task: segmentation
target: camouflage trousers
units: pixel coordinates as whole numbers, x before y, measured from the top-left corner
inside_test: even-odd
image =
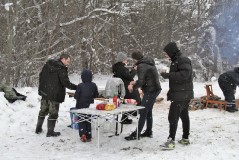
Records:
[[[41,107],[39,113],[39,117],[44,117],[48,115],[49,114],[48,120],[57,120],[58,117],[59,107],[60,104],[58,102],[54,101],[53,101],[42,99],[41,102]]]

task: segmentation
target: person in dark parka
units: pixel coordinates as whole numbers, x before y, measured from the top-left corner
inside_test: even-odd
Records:
[[[138,135],[138,137],[152,137],[153,119],[152,113],[153,107],[154,104],[157,97],[161,91],[161,86],[159,81],[159,77],[158,73],[154,60],[150,57],[143,56],[143,54],[139,51],[134,51],[131,55],[133,59],[137,60],[136,64],[135,65],[137,66],[137,70],[138,80],[136,81],[132,81],[128,87],[129,91],[138,90],[140,87],[143,92],[143,97],[141,102],[141,106],[144,106],[145,108],[139,110],[140,115],[138,127],[138,132],[134,131],[128,136],[124,138],[127,140],[136,140]],[[141,132],[144,126],[146,120],[147,120],[146,127],[146,129],[142,135]]]
[[[63,102],[64,102],[66,89],[64,88],[68,88],[74,90],[76,89],[76,85],[71,83],[69,80],[68,76],[67,67],[70,63],[70,56],[67,54],[62,54],[59,59],[56,60],[52,59],[48,61],[47,61],[39,75],[39,83],[38,94],[42,97],[41,102],[41,106],[38,117],[38,120],[35,133],[39,134],[40,133],[42,132],[42,125],[44,121],[45,117],[45,116],[49,114],[47,126],[48,130],[46,137],[55,137],[60,135],[60,132],[54,132],[55,124],[58,117],[59,108],[59,104]]]
[[[97,98],[99,95],[97,85],[93,82],[92,81],[92,72],[89,70],[85,69],[81,74],[82,83],[80,83],[77,87],[74,97],[76,100],[76,108],[79,109],[85,108],[89,108],[90,104],[93,103],[94,103],[94,98]],[[79,136],[81,137],[81,141],[85,142],[90,141],[92,136],[91,133],[91,123],[87,121],[84,121],[79,123]],[[89,116],[91,115],[87,115],[85,116]]]
[[[134,76],[135,76],[137,72],[135,68],[133,68],[130,70],[125,66],[127,63],[128,59],[126,54],[122,52],[119,52],[117,55],[116,61],[117,61],[114,65],[113,63],[112,70],[114,74],[113,77],[121,78],[124,83],[125,89],[125,93],[124,99],[135,99],[138,105],[140,106],[141,102],[140,95],[138,91],[138,90],[133,91],[135,92],[130,93],[128,89],[128,85],[129,85],[131,81],[134,81]],[[130,124],[132,123],[132,119],[129,119],[124,113],[122,116],[122,123],[125,124]]]
[[[219,76],[218,83],[224,95],[225,99],[226,102],[227,100],[227,111],[229,112],[233,112],[238,111],[235,104],[235,96],[236,88],[239,84],[239,67],[235,67],[234,70],[231,70],[224,73]]]
[[[169,132],[168,141],[162,145],[161,146],[165,149],[173,149],[175,148],[175,144],[174,142],[179,118],[181,118],[183,127],[183,132],[182,139],[178,142],[184,144],[189,144],[188,135],[189,137],[190,123],[188,109],[190,100],[194,97],[193,88],[192,66],[191,63],[190,59],[186,57],[184,57],[178,48],[175,42],[170,42],[165,46],[164,50],[170,58],[172,62],[171,61],[170,69],[169,73],[163,72],[162,71],[161,76],[165,79],[169,79],[169,90],[167,94],[167,100],[171,101],[171,103],[168,116],[169,124]]]

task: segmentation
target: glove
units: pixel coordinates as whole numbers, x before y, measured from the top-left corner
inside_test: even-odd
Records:
[[[163,72],[162,71],[161,75],[164,79],[168,79],[169,77],[169,73]]]

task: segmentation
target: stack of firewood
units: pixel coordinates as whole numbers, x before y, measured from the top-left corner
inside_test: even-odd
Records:
[[[206,105],[206,97],[208,96],[201,96],[203,97],[193,99],[191,100],[189,106],[189,110],[191,110],[204,109]],[[219,100],[222,98],[216,95],[214,95],[209,98],[212,100]],[[217,108],[217,105],[215,104],[208,104],[208,107],[211,108]]]

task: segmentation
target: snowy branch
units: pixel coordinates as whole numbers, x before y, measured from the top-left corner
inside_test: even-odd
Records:
[[[38,11],[37,14],[38,12],[38,17],[40,22],[42,22],[43,21],[41,8],[40,5],[35,1],[37,0],[33,0],[34,3]]]
[[[104,13],[97,16],[105,15],[105,13],[111,14],[115,14],[117,15],[120,13],[117,11],[112,11],[107,9],[99,8],[97,9],[95,9],[88,14],[88,15],[81,17],[75,19],[68,22],[62,23],[60,23],[60,26],[65,26],[73,24],[79,21],[82,21],[89,18],[95,18],[94,15],[94,14],[98,12],[102,12]]]

